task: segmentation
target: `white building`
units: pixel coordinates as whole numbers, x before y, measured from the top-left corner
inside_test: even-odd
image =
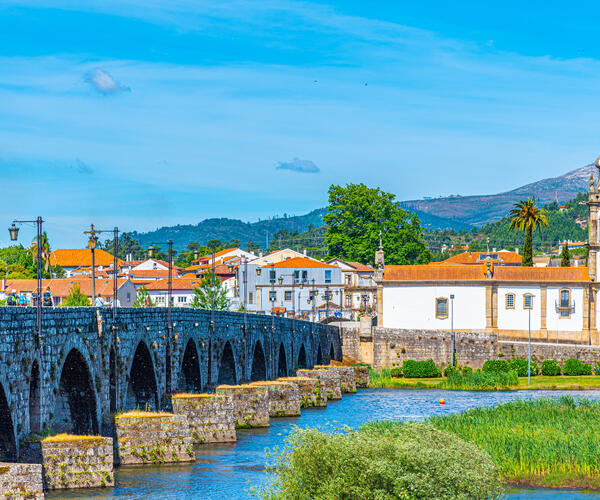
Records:
[[[350,317],[354,318],[359,312],[372,312],[376,309],[377,295],[377,285],[374,278],[375,273],[375,269],[370,266],[355,262],[335,258],[326,262],[341,269],[342,277],[343,291],[344,295],[342,305],[344,313],[344,317]]]

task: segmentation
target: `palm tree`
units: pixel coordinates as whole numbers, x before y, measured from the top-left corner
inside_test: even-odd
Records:
[[[520,230],[525,232],[525,240],[523,248],[523,255],[522,266],[533,266],[532,253],[532,233],[536,230],[548,225],[547,212],[546,210],[537,206],[535,198],[529,198],[525,201],[520,201],[514,204],[509,216],[511,218],[510,227],[511,230]]]
[[[41,255],[44,262],[44,269],[47,273],[50,268],[50,263],[49,259],[51,251],[49,242],[46,231],[44,231],[41,236]],[[36,261],[37,257],[37,236],[33,241],[31,248],[32,253],[34,262]]]

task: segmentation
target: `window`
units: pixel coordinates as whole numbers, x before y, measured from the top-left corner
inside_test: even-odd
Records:
[[[513,293],[509,293],[505,295],[506,299],[506,309],[514,309],[515,303],[515,296]]]
[[[444,319],[448,317],[448,299],[446,298],[437,298],[436,301],[436,318],[440,319]]]
[[[272,302],[276,302],[277,298],[277,292],[275,291],[270,291],[269,294],[269,301]]]
[[[249,292],[248,295],[248,302],[249,304],[253,304],[254,296],[253,292]]]
[[[533,297],[531,294],[525,294],[523,297],[523,308],[526,309],[532,309]]]
[[[269,275],[270,283],[273,284],[274,284],[276,279],[276,272],[275,270],[271,270],[269,271]]]
[[[330,270],[325,270],[325,283],[331,283],[332,277],[332,271]]]
[[[345,298],[345,307],[352,307],[352,295],[346,295]]]
[[[284,294],[284,300],[287,301],[291,301],[292,299],[292,292],[290,291],[285,291]]]
[[[300,272],[299,270],[295,270],[293,274],[294,283],[297,284],[299,283],[300,276]]]
[[[302,272],[302,280],[305,284],[307,282],[308,278],[308,271],[304,270]]]
[[[349,286],[352,282],[352,276],[350,274],[346,274],[345,277],[345,284]]]
[[[561,289],[559,293],[559,313],[561,317],[569,317],[571,312],[571,293],[570,289]]]
[[[178,301],[177,299],[178,303],[183,303],[187,302],[187,297],[185,296],[178,296]]]

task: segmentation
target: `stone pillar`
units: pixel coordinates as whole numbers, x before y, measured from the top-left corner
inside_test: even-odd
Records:
[[[548,340],[547,321],[547,286],[543,285],[540,288],[540,313],[541,321],[540,325],[541,335],[542,339],[544,337]]]
[[[17,499],[26,498],[32,500],[44,500],[42,472],[42,464],[36,464],[6,463],[0,462],[0,496],[4,499]]]
[[[597,302],[597,288],[591,284],[589,293],[590,297],[589,305],[590,309],[590,323],[591,341],[592,345],[598,345],[599,343],[598,332],[596,324],[596,320],[597,308],[596,306]]]
[[[493,329],[493,294],[492,290],[493,290],[492,284],[487,284],[485,294],[486,292],[486,330],[489,334]]]
[[[211,394],[176,394],[171,397],[174,414],[186,416],[194,443],[201,444],[221,442],[235,442],[237,437],[234,422],[232,401],[226,396]]]
[[[260,381],[251,383],[251,385],[267,387],[269,400],[269,417],[280,417],[299,416],[301,413],[301,404],[298,385],[278,380],[276,381]]]
[[[383,327],[383,284],[381,281],[377,286],[377,326],[382,327]]]
[[[236,428],[269,427],[269,404],[268,387],[246,384],[233,386],[229,385],[221,385],[216,388],[216,393],[228,396],[232,402],[234,414],[234,420]]]
[[[338,400],[342,398],[340,377],[339,373],[333,370],[323,369],[302,369],[297,371],[297,375],[300,376],[318,379],[320,384],[322,396],[326,398],[326,400]]]
[[[497,331],[498,325],[497,327],[498,319],[498,288],[495,283],[492,287],[492,329]]]
[[[583,311],[582,309],[583,317],[583,332],[586,337],[589,338],[590,332],[590,296],[591,296],[589,287],[584,287],[583,292]]]
[[[342,394],[347,393],[356,393],[356,381],[354,368],[350,366],[324,365],[317,365],[313,367],[316,369],[322,369],[333,370],[338,372],[340,376],[340,386]]]
[[[326,397],[322,397],[320,387],[319,380],[316,378],[303,377],[300,376],[296,377],[283,377],[276,380],[296,385],[298,389],[301,408],[316,407],[327,407],[327,401]]]

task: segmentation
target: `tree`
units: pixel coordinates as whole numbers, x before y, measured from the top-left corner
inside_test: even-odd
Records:
[[[66,307],[82,307],[91,305],[90,299],[84,294],[81,291],[79,283],[75,283],[71,288],[67,297],[62,303],[61,306]]]
[[[567,241],[565,241],[562,248],[561,255],[561,267],[569,267],[570,265],[570,253],[568,248]]]
[[[257,244],[252,241],[248,241],[246,244],[246,251],[256,254],[257,254],[261,251],[261,247]]]
[[[549,225],[547,215],[547,210],[537,206],[535,198],[529,198],[526,200],[515,203],[509,215],[510,219],[510,230],[514,231],[519,230],[525,232],[525,240],[523,248],[523,255],[522,266],[532,267],[533,263],[532,256],[533,252],[532,247],[533,231]]]
[[[198,308],[212,310],[228,310],[230,303],[227,294],[227,290],[218,276],[210,270],[207,270],[202,276],[199,286],[194,289],[194,297],[191,304],[191,308]]]
[[[124,232],[119,237],[118,258],[125,260],[129,254],[133,260],[140,260],[145,258],[145,251],[140,245],[137,239],[134,238],[130,232]],[[112,255],[114,248],[114,244],[113,239],[106,239],[104,244],[100,247]]]
[[[144,307],[148,306],[152,307],[155,305],[153,302],[145,285],[144,285],[137,291],[135,303],[133,303],[133,307]]]
[[[424,264],[430,260],[430,253],[426,246],[422,228],[416,215],[403,210],[392,194],[368,187],[362,184],[349,184],[344,187],[335,185],[330,186],[328,211],[322,219],[328,225],[325,235],[325,239],[330,256],[352,261],[358,261],[364,263],[373,262],[375,253],[379,246],[379,235],[381,230],[386,262],[390,264]]]
[[[41,244],[41,256],[44,263],[43,265],[44,271],[49,272],[50,268],[50,264],[49,259],[51,251],[47,234],[46,231],[42,232],[40,240]],[[38,242],[36,237],[33,241],[30,251],[34,262],[37,260],[37,250]]]

